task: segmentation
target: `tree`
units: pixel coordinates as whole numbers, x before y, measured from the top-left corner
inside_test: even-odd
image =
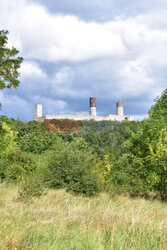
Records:
[[[140,163],[140,169],[138,168],[143,175],[142,179],[143,179],[145,184],[149,189],[154,191],[158,191],[163,199],[167,199],[167,89],[163,91],[162,96],[155,98],[155,104],[151,108],[149,112],[149,119],[143,121],[141,128],[138,133],[135,134],[131,139],[129,151],[137,158]],[[131,164],[136,168],[136,164]]]
[[[139,194],[146,195],[147,192],[152,191],[160,195],[162,199],[167,200],[167,89],[163,91],[160,97],[157,97],[154,104],[151,108],[149,112],[149,118],[142,121],[136,133],[131,132],[131,137],[122,144],[122,156],[114,163],[113,172],[111,172],[111,176],[110,181],[112,190],[114,189],[120,192],[129,192],[130,194],[137,195]]]
[[[19,52],[16,48],[12,47],[11,49],[6,47],[7,42],[8,40],[8,36],[7,38],[8,31],[2,30],[0,30],[0,89],[9,88],[13,87],[15,90],[19,85],[20,83],[18,79],[19,75],[18,69],[19,69],[23,59],[22,57],[17,57],[17,56]]]
[[[7,38],[8,31],[0,30],[0,89],[9,88],[14,87],[15,90],[18,87],[20,83],[18,79],[19,75],[18,69],[19,69],[23,59],[22,57],[16,57],[19,52],[16,48],[12,47],[11,49],[6,47],[7,42],[8,40],[8,36]],[[14,148],[15,144],[14,140],[16,137],[16,132],[12,131],[9,125],[4,122],[0,122],[0,161],[4,158],[6,159],[7,156],[10,150]],[[0,107],[1,109],[1,105],[0,103]],[[1,161],[0,163],[2,166]]]
[[[161,96],[158,96],[155,100],[154,99],[155,103],[151,108],[149,112],[149,117],[154,120],[156,119],[157,120],[163,120],[166,124],[167,120],[167,89],[166,89],[162,92]]]

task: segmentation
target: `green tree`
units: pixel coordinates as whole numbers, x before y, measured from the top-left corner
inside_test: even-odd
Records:
[[[11,48],[6,47],[8,39],[7,35],[8,33],[8,31],[2,30],[0,30],[0,89],[9,88],[14,87],[15,90],[19,85],[20,83],[18,79],[19,75],[18,69],[19,69],[23,59],[22,57],[17,57],[17,56],[19,52],[16,48],[13,47]]]
[[[151,108],[149,112],[149,118],[142,121],[136,132],[135,130],[130,132],[131,136],[122,144],[122,155],[114,164],[109,180],[110,189],[119,191],[120,192],[127,192],[133,195],[146,195],[150,191],[157,192],[155,193],[160,194],[161,198],[167,200],[167,90],[164,90],[161,96],[156,98],[154,104]]]
[[[149,117],[153,119],[160,119],[165,121],[166,123],[167,121],[167,89],[165,89],[162,94],[162,95],[158,97],[154,100],[155,102],[155,103],[151,108],[149,112]]]

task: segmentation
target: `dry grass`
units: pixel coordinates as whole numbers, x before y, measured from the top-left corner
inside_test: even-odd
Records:
[[[17,187],[1,185],[0,188],[0,249],[92,249],[155,249],[167,249],[167,204],[156,201],[147,201],[143,199],[131,199],[123,196],[115,197],[111,197],[107,194],[103,193],[96,197],[90,198],[85,198],[81,196],[77,196],[67,193],[63,190],[52,191],[51,189],[48,194],[39,199],[34,199],[30,204],[16,201],[17,193]]]

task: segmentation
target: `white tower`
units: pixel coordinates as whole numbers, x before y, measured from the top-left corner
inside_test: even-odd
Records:
[[[117,112],[116,112],[118,116],[124,116],[123,111],[123,103],[121,102],[117,102]]]
[[[96,116],[96,98],[94,97],[90,97],[90,106],[89,115]]]
[[[38,118],[42,117],[42,104],[35,104],[35,115],[34,119],[35,117],[35,121],[38,121]]]

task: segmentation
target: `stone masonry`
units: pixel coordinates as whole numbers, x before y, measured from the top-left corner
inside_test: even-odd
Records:
[[[124,120],[132,121],[134,120],[134,116],[130,115],[126,116],[124,116],[123,109],[123,104],[122,102],[118,102],[116,108],[116,114],[109,114],[106,116],[97,116],[96,113],[96,99],[95,97],[91,97],[90,100],[89,115],[81,115],[83,114],[75,115],[43,115],[42,112],[42,104],[35,104],[35,117],[34,117],[36,121],[43,121],[46,119],[62,119],[81,120],[92,120],[92,119],[96,121],[110,120],[111,121],[118,121],[120,122]]]

